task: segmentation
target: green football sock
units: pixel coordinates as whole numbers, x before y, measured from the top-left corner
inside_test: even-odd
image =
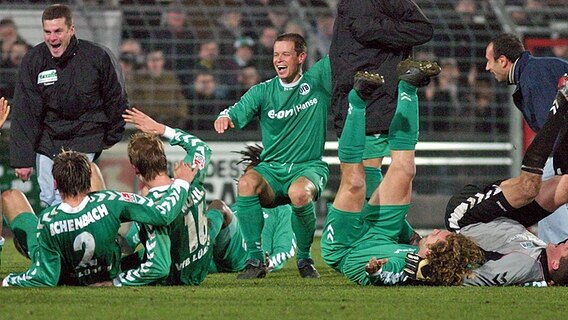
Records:
[[[236,201],[237,205],[237,216],[239,220],[243,237],[247,246],[248,256],[249,259],[258,259],[264,263],[264,255],[262,251],[261,240],[261,236],[264,220],[262,210],[260,203],[259,197],[255,195],[256,196],[238,196]]]
[[[362,162],[363,154],[365,146],[365,110],[367,103],[352,89],[349,94],[349,105],[350,105],[343,130],[338,145],[338,153],[340,161],[346,163],[358,163]]]
[[[382,170],[380,168],[370,167],[365,166],[364,169],[365,173],[366,191],[366,199],[369,200],[375,190],[379,185],[383,178]]]
[[[311,258],[310,250],[314,239],[316,224],[315,212],[313,202],[310,202],[308,205],[301,207],[292,206],[293,212],[292,219],[292,228],[296,237],[298,248],[298,252],[297,259]]]
[[[397,108],[394,116],[389,128],[389,144],[392,150],[415,150],[416,143],[418,142],[418,105],[417,88],[404,81],[399,81],[398,90],[398,97]]]

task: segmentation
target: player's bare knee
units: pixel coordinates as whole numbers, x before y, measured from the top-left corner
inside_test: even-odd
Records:
[[[5,191],[1,193],[3,213],[10,224],[13,219],[17,216],[22,213],[18,206],[22,201],[26,199],[24,194],[22,191],[14,189],[10,189]]]
[[[238,191],[239,195],[252,195],[259,194],[260,192],[260,181],[255,177],[254,176],[245,174],[239,179],[238,186]]]
[[[309,189],[305,188],[290,188],[289,192],[288,190],[288,195],[292,204],[293,205],[299,207],[304,206],[308,204],[312,201],[313,197],[312,193]]]
[[[362,193],[364,194],[366,190],[364,189],[366,188],[365,175],[363,174],[355,174],[347,181],[348,185],[348,192],[352,194],[358,194]]]

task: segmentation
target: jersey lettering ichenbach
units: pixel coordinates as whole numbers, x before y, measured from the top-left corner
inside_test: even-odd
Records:
[[[9,274],[3,283],[10,286],[53,286],[59,283],[73,285],[86,285],[110,280],[120,272],[120,248],[115,239],[121,222],[136,221],[164,226],[170,223],[180,212],[187,196],[187,183],[176,181],[169,188],[160,204],[146,198],[130,193],[112,191],[108,190],[90,193],[79,206],[73,208],[64,203],[46,209],[40,215],[37,228],[39,246],[31,253],[32,265],[27,272],[20,274]]]

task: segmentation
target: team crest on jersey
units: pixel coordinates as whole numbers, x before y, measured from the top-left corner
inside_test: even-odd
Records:
[[[135,202],[135,198],[134,194],[125,192],[121,192],[121,199],[128,202]]]
[[[521,241],[520,246],[525,249],[530,249],[535,248],[535,244],[534,243],[530,241],[525,241],[527,242],[522,242]]]
[[[309,94],[309,93],[311,89],[308,83],[303,83],[300,85],[299,92],[301,95],[305,95]]]
[[[193,166],[199,169],[203,169],[205,166],[205,159],[204,155],[197,153],[195,154],[194,155],[193,162]]]

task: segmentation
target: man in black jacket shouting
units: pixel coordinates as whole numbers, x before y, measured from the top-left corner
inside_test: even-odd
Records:
[[[428,42],[433,37],[433,26],[420,9],[412,0],[340,0],[338,4],[333,37],[329,53],[331,61],[333,83],[331,107],[338,138],[341,134],[348,108],[348,94],[353,85],[353,77],[356,71],[365,71],[385,75],[385,83],[375,91],[367,106],[366,129],[366,145],[363,163],[367,176],[380,180],[382,176],[380,169],[383,157],[389,154],[388,144],[386,139],[389,126],[397,105],[398,88],[397,65],[412,54],[412,47]]]
[[[31,177],[34,163],[38,172],[38,182],[40,186],[40,199],[46,206],[62,202],[55,187],[51,171],[54,156],[64,149],[86,153],[91,161],[98,156],[103,149],[110,147],[121,140],[125,124],[121,115],[128,106],[124,80],[117,62],[108,49],[100,45],[75,37],[75,28],[70,8],[64,5],[52,5],[43,12],[42,19],[44,42],[37,45],[27,53],[22,62],[17,82],[13,104],[10,150],[10,165],[16,169],[16,176],[25,181]]]

